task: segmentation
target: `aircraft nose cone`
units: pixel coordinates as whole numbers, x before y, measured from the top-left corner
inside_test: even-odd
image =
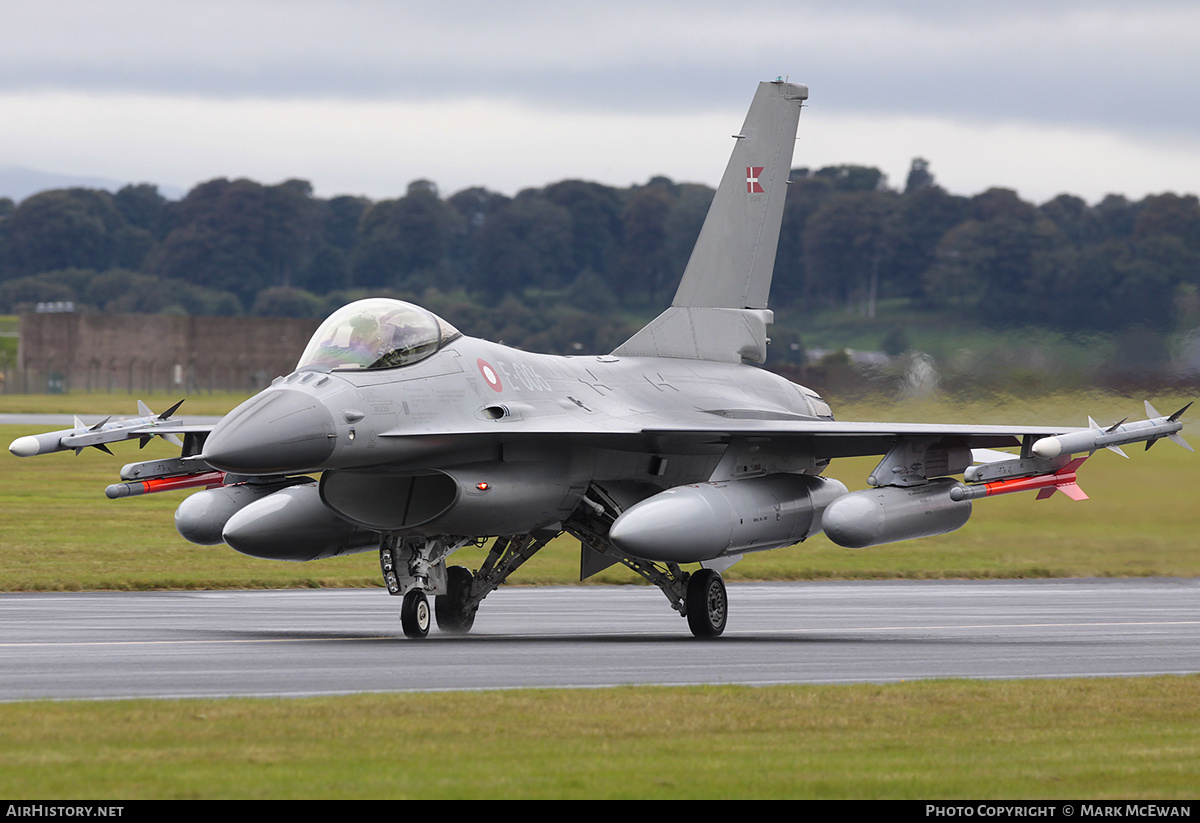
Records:
[[[333,418],[321,402],[306,393],[288,389],[265,391],[240,405],[218,423],[205,442],[203,457],[208,464],[219,469],[240,474],[270,474],[318,469],[334,450],[335,428]]]

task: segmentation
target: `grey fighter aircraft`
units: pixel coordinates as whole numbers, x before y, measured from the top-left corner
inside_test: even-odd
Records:
[[[129,464],[107,495],[119,497],[167,488],[207,487],[184,500],[174,516],[180,534],[198,544],[221,543],[261,559],[304,561],[377,550],[387,591],[400,598],[403,634],[424,638],[434,620],[443,631],[469,631],[481,601],[550,540],[566,531],[581,542],[581,578],[619,562],[659,587],[697,637],[717,637],[727,626],[727,595],[720,573],[745,553],[791,546],[823,531],[838,545],[860,547],[950,532],[967,523],[973,499],[1023,489],[1080,498],[1075,454],[1168,437],[1182,445],[1180,411],[1164,418],[1147,404],[1148,420],[1105,429],[838,422],[818,393],[754,366],[766,358],[769,290],[800,110],[809,93],[806,86],[779,81],[760,83],[671,307],[613,352],[602,356],[551,356],[520,351],[466,336],[430,311],[393,299],[363,299],[337,311],[316,331],[293,371],[210,426],[174,424],[163,415],[19,439],[9,448],[23,456],[156,435],[183,436],[181,458]],[[821,474],[833,458],[881,454],[867,489],[855,492]],[[480,569],[446,565],[453,551],[496,537]]]

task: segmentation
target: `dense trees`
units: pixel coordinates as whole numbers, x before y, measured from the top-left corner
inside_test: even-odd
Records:
[[[313,316],[363,292],[389,292],[445,307],[514,342],[553,341],[553,347],[610,345],[629,330],[621,322],[602,319],[623,306],[646,314],[670,300],[712,198],[710,188],[659,178],[625,189],[571,179],[508,197],[479,187],[443,197],[431,181],[415,180],[402,197],[375,202],[359,197],[316,198],[305,180],[264,185],[253,181],[218,179],[199,184],[179,202],[168,201],[151,185],[128,186],[115,193],[83,189],[48,190],[18,203],[0,199],[0,311],[21,311],[43,300],[73,300],[80,310]],[[1038,206],[996,187],[968,199],[940,188],[927,160],[915,159],[902,190],[892,189],[878,169],[853,165],[793,170],[777,258],[773,303],[792,312],[837,309],[872,318],[881,300],[956,311],[993,325],[1041,325],[1063,330],[1170,329],[1184,310],[1195,316],[1200,290],[1200,203],[1195,195],[1159,194],[1134,202],[1113,194],[1093,206],[1067,193]],[[504,322],[482,316],[504,306]]]

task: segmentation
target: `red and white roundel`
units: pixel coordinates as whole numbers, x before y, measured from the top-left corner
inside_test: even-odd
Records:
[[[501,381],[495,369],[488,363],[482,359],[477,359],[477,366],[481,374],[490,387],[497,392],[501,392],[503,388]]]

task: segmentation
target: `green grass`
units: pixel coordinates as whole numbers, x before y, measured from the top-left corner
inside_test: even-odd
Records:
[[[1026,493],[976,501],[970,523],[954,534],[860,550],[842,549],[821,536],[797,547],[749,555],[726,574],[732,580],[1146,576],[1200,576],[1200,516],[1195,507],[1200,457],[1169,442],[1147,451],[1131,447],[1129,461],[1102,450],[1081,469],[1081,486],[1094,499],[1076,504],[1059,494],[1043,502]],[[281,563],[247,558],[223,546],[201,547],[186,542],[174,531],[173,513],[184,493],[168,493],[109,501],[102,492],[125,462],[172,455],[174,448],[158,440],[141,452],[131,444],[117,444],[115,457],[90,449],[77,456],[68,452],[23,459],[0,453],[0,590],[298,587],[379,585],[379,574],[374,553],[307,563]],[[871,402],[836,408],[841,419],[940,421],[1085,423],[1089,412],[1105,423],[1141,412],[1141,401],[1106,395],[1045,397],[1031,404],[995,397],[991,403],[955,404]],[[563,536],[512,577],[514,585],[568,584],[578,579],[578,543]],[[875,458],[835,461],[828,472],[852,489],[863,488]],[[589,580],[598,583],[638,583],[641,579],[617,566]],[[0,426],[0,440],[6,443],[39,427]],[[1183,405],[1183,397],[1155,397],[1160,412],[1167,413]],[[483,553],[474,550],[457,553],[453,562],[476,567]]]
[[[0,795],[8,799],[367,798],[756,798],[946,798],[1193,799],[1200,771],[1200,676],[1004,682],[937,681],[847,686],[640,688],[378,695],[290,700],[207,700],[0,704]]]
[[[0,394],[0,413],[47,414],[75,414],[84,418],[87,423],[97,422],[99,417],[109,415],[119,418],[138,416],[138,400],[144,401],[154,412],[162,412],[182,399],[186,400],[175,416],[184,419],[192,415],[203,416],[218,416],[226,413],[248,397],[243,393],[223,392],[188,394],[172,393],[76,392],[67,394],[46,395],[28,394]]]

